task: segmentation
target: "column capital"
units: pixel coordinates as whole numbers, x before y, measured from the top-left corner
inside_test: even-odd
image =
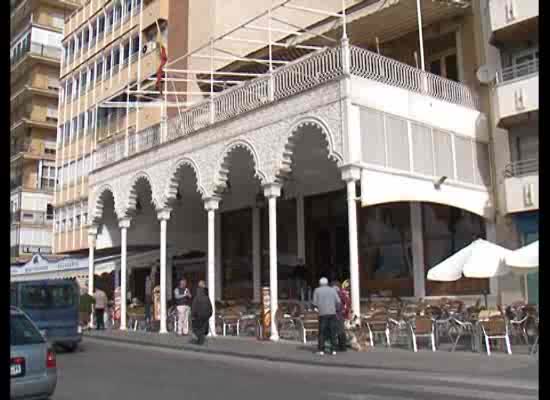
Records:
[[[119,224],[119,228],[124,229],[128,229],[130,226],[131,219],[129,218],[121,218],[118,220]]]
[[[88,227],[88,237],[93,237],[95,239],[97,235],[98,231],[98,226],[96,225],[92,225]]]
[[[264,195],[267,198],[275,198],[280,197],[282,185],[279,183],[270,183],[263,185]]]
[[[214,211],[218,209],[219,208],[219,204],[221,199],[218,197],[210,197],[204,199],[204,207],[206,211]]]
[[[170,215],[172,210],[169,208],[165,208],[163,209],[162,209],[157,212],[157,216],[158,220],[164,220],[166,221],[170,219]]]
[[[342,178],[345,182],[356,181],[360,180],[361,176],[361,172],[362,168],[359,165],[355,164],[348,164],[341,167],[340,170],[342,174]]]

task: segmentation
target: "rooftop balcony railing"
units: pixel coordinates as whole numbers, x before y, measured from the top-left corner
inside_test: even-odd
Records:
[[[522,160],[508,164],[505,168],[504,173],[505,178],[526,176],[527,175],[533,175],[538,173],[539,169],[539,162],[538,158],[534,159]]]
[[[497,73],[497,82],[501,83],[517,79],[534,74],[539,72],[539,60],[537,57],[536,59],[523,63],[504,68]]]
[[[124,154],[132,155],[175,139],[258,108],[266,104],[283,99],[344,76],[346,72],[343,60],[345,52],[343,47],[334,47],[303,57],[275,70],[272,74],[258,77],[219,93],[182,111],[178,116],[168,121],[164,134],[159,124],[139,132],[129,141],[129,150],[125,152],[126,138],[97,147],[95,169],[100,168],[124,158]],[[362,48],[351,46],[349,50],[349,74],[415,92],[441,100],[472,109],[479,109],[479,101],[476,92],[464,85],[421,70]]]

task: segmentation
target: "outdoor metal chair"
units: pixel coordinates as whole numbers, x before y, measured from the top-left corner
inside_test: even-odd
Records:
[[[222,321],[222,335],[225,336],[227,335],[227,330],[233,328],[234,328],[236,332],[236,336],[239,336],[240,330],[240,324],[241,314],[239,313],[233,312],[229,312],[225,314],[224,313],[221,317]]]
[[[390,332],[390,328],[388,320],[388,316],[385,312],[381,312],[373,315],[369,318],[365,320],[365,324],[369,332],[371,347],[374,347],[374,335],[385,335],[386,341],[386,346],[391,348]]]
[[[409,322],[410,329],[413,348],[414,353],[418,351],[417,342],[417,338],[421,337],[425,337],[430,338],[431,342],[432,351],[436,352],[435,335],[435,326],[433,321],[430,317],[422,316],[417,316],[415,320]]]
[[[508,324],[506,320],[503,316],[494,316],[486,320],[481,320],[479,321],[485,341],[487,354],[491,356],[490,341],[495,340],[501,339],[505,340],[506,345],[508,354],[512,354],[510,342],[509,331]]]
[[[302,338],[304,345],[307,341],[308,334],[312,334],[319,335],[319,317],[317,312],[311,311],[306,311],[299,320],[301,324]]]
[[[470,321],[463,321],[458,318],[451,318],[449,321],[450,327],[451,325],[450,332],[456,332],[456,337],[454,340],[450,334],[449,336],[453,344],[451,352],[454,352],[461,338],[465,336],[470,336],[472,343],[472,349],[475,349],[476,346],[474,342],[476,333],[474,324]]]

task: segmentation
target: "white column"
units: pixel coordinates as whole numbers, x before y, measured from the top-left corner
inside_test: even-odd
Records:
[[[422,205],[418,202],[412,202],[410,205],[411,227],[412,231],[412,251],[413,265],[414,287],[414,296],[417,298],[423,298],[426,296],[425,285],[425,269],[424,248],[422,216]]]
[[[215,213],[215,260],[215,286],[216,300],[222,300],[222,269],[221,246],[221,213]]]
[[[130,225],[130,219],[125,218],[119,220],[119,227],[121,230],[121,311],[120,330],[126,330],[127,328],[126,324],[127,318],[127,252],[127,230]]]
[[[352,165],[342,168],[342,175],[347,187],[348,224],[349,234],[349,247],[350,269],[350,281],[351,291],[352,309],[353,315],[360,316],[360,290],[359,273],[358,250],[357,212],[356,207],[356,183],[360,178],[361,172],[359,167]]]
[[[276,215],[277,197],[279,197],[281,192],[281,185],[277,184],[269,184],[264,187],[264,196],[268,199],[269,215],[269,245],[270,279],[270,295],[271,331],[270,340],[275,341],[279,341],[279,335],[277,329],[275,318],[278,307],[278,295],[277,246],[277,219]]]
[[[93,295],[94,293],[94,280],[95,268],[94,252],[96,243],[97,233],[97,226],[92,226],[88,228],[88,236],[89,258],[88,284],[88,294]]]
[[[165,209],[158,212],[157,216],[160,222],[160,292],[161,296],[160,303],[160,328],[159,333],[164,334],[168,332],[166,324],[167,312],[167,296],[166,263],[167,229],[167,222],[170,217],[170,210]]]
[[[215,284],[216,286],[215,269],[215,224],[215,215],[219,205],[219,198],[210,198],[205,200],[205,210],[207,211],[208,227],[208,245],[207,268],[207,284],[209,297],[212,307],[212,316],[209,321],[210,327],[210,336],[216,336],[215,323],[215,317],[216,313],[215,308],[216,291]]]
[[[253,274],[253,302],[260,302],[261,294],[261,249],[260,234],[261,236],[260,227],[260,208],[256,207],[253,207],[252,212],[252,252]]]
[[[88,237],[89,259],[88,284],[88,294],[92,297],[94,294],[94,285],[95,267],[94,252],[96,243],[97,233],[97,226],[91,226],[88,230]],[[94,319],[93,306],[90,310],[90,318],[89,327],[92,328],[94,324]]]

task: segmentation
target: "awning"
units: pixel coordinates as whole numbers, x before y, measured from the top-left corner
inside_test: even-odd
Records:
[[[538,240],[517,250],[511,252],[506,258],[506,263],[514,272],[519,273],[528,273],[538,269],[539,265],[539,242]]]

